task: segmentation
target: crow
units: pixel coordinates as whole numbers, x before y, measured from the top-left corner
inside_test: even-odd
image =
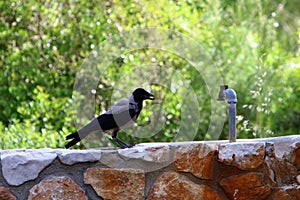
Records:
[[[142,109],[143,105],[143,101],[148,99],[153,101],[156,97],[142,88],[137,88],[131,95],[128,100],[124,99],[120,100],[114,105],[106,112],[93,119],[92,121],[85,126],[79,130],[70,134],[70,135],[66,136],[66,140],[73,139],[65,145],[65,148],[69,148],[74,145],[82,139],[86,137],[88,134],[96,132],[105,132],[112,131],[112,139],[118,143],[120,148],[130,148],[134,145],[127,144],[119,139],[117,135],[120,130],[126,128],[130,126],[135,122],[139,115]]]

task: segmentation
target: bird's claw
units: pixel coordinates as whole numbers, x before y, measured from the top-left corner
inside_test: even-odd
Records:
[[[124,142],[117,138],[114,138],[112,139],[118,143],[120,148],[123,149],[127,148],[131,148],[136,145],[134,144],[128,144]]]
[[[133,148],[132,147],[136,145],[134,144],[129,144],[124,143],[124,144],[121,145],[120,143],[119,146],[121,149],[129,148]]]

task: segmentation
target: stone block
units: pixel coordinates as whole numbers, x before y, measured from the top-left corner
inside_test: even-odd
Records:
[[[68,177],[62,177],[52,176],[45,179],[30,189],[29,194],[28,200],[44,200],[65,199],[73,199],[88,200],[88,198],[85,194],[81,187]]]
[[[170,151],[169,146],[165,145],[164,146],[157,144],[159,145],[139,145],[132,147],[134,148],[126,149],[119,149],[118,152],[119,156],[125,160],[134,159],[139,159],[150,162],[159,163],[165,162],[169,161],[170,157]]]
[[[177,148],[174,155],[175,155],[174,160],[174,166],[176,170],[183,172],[190,172],[196,176],[196,177],[204,179],[211,179],[212,177],[213,167],[214,155],[217,149],[215,145],[210,145],[203,143],[199,143],[197,144],[186,144]]]
[[[207,186],[194,183],[186,177],[175,172],[165,172],[157,179],[150,191],[147,200],[155,200],[159,199],[170,200],[179,200],[183,199],[194,200],[203,200],[201,199],[210,200],[220,200],[222,199],[215,190]]]
[[[4,187],[0,186],[0,200],[16,200],[16,197],[11,193],[9,189]]]
[[[88,168],[84,175],[84,180],[85,184],[89,184],[93,187],[99,197],[106,199],[130,200],[135,200],[142,199],[144,195],[145,185],[145,175],[143,171],[138,169],[122,169],[100,168]]]
[[[39,173],[46,167],[52,163],[57,156],[57,154],[51,150],[47,149],[40,150],[23,150],[7,151],[3,151],[1,154],[2,172],[5,179],[10,185],[17,186],[22,184],[27,181],[32,180],[38,177]]]
[[[273,200],[292,200],[292,198],[290,196],[284,189],[280,188],[274,188],[272,193],[271,198]]]
[[[101,151],[99,150],[58,150],[57,153],[59,158],[62,163],[68,165],[72,165],[77,163],[88,162],[95,162],[100,160],[101,156]]]
[[[265,184],[264,181],[264,176],[262,173],[252,172],[250,173],[244,174],[231,176],[227,178],[222,179],[220,183],[221,186],[224,190],[227,195],[230,199],[246,200],[253,199],[260,200],[264,199],[270,194],[271,190],[271,188],[269,184]]]
[[[219,162],[221,162],[227,165],[235,166],[236,167],[243,170],[249,170],[254,169],[258,167],[264,162],[265,152],[265,144],[264,142],[260,142],[248,143],[241,142],[239,143],[233,143],[223,144],[219,145],[219,149],[218,158]]]

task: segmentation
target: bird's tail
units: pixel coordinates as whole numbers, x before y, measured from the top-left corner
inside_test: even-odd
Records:
[[[81,140],[81,137],[80,139],[79,135],[77,131],[70,134],[71,135],[66,136],[66,140],[72,139],[74,140],[72,140],[65,145],[65,149],[66,147],[67,149],[73,146]]]

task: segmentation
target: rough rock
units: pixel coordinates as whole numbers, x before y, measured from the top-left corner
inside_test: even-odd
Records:
[[[274,143],[275,149],[275,155],[276,159],[281,159],[285,156],[287,152],[290,152],[290,149],[293,144],[300,143],[300,137],[299,135],[295,135],[293,136],[286,136],[270,138],[260,139],[260,141],[265,142]]]
[[[271,197],[272,200],[291,200],[291,198],[289,194],[283,189],[279,188],[277,188],[273,189],[273,191]]]
[[[294,161],[294,157],[292,153],[286,153],[283,157],[279,158],[276,155],[276,148],[274,144],[275,143],[266,143],[266,155],[265,160],[264,162],[266,167],[265,168],[264,167],[265,173],[270,179],[275,187],[279,185],[286,185],[291,183],[292,182],[296,181],[298,174],[296,166],[292,164]],[[291,152],[291,148],[290,151],[286,152]]]
[[[101,163],[109,168],[120,169],[126,169],[124,168],[133,169],[141,169],[146,173],[155,171],[165,167],[169,165],[173,162],[172,152],[171,151],[172,149],[170,144],[164,143],[152,143],[150,144],[138,144],[132,148],[126,149],[108,150],[102,151],[101,156],[100,163]]]
[[[274,188],[272,194],[271,196],[270,194],[270,199],[275,200],[296,200],[300,199],[300,186],[298,185],[285,185],[287,186],[278,187]]]
[[[41,182],[30,189],[29,194],[28,200],[44,200],[63,199],[73,199],[88,200],[88,198],[85,194],[83,190],[74,181],[67,177],[59,177],[53,176],[48,178],[47,178],[42,181]]]
[[[58,150],[57,153],[59,158],[62,163],[68,165],[72,165],[77,163],[88,162],[95,162],[100,160],[101,155],[101,151],[99,150]]]
[[[288,162],[281,161],[274,159],[267,159],[265,162],[268,167],[269,173],[270,171],[273,175],[274,176],[270,179],[277,184],[281,185],[288,184],[292,182],[296,181],[297,174],[297,170],[295,166]]]
[[[235,175],[221,180],[220,184],[229,198],[232,199],[244,200],[255,199],[259,200],[262,199],[266,198],[270,193],[271,192],[271,188],[269,184],[264,184],[264,176],[262,173],[252,172],[253,173],[249,173],[240,175]]]
[[[93,187],[97,194],[99,196],[105,199],[112,199],[125,200],[130,199],[134,200],[138,199],[142,199],[144,195],[145,183],[145,175],[142,170],[134,169],[121,169],[99,168],[88,168],[84,175],[84,180],[85,184],[89,184]]]
[[[8,188],[2,187],[0,185],[0,200],[16,200],[16,197],[10,192]]]
[[[299,175],[295,178],[297,179],[297,183],[300,184],[300,175]]]
[[[120,149],[119,148],[118,153],[124,160],[135,159],[140,159],[146,161],[158,163],[166,162],[169,161],[170,153],[169,146],[164,145],[164,146],[154,144],[154,145],[151,146],[147,145],[138,145],[132,148],[128,149]]]
[[[289,194],[292,200],[299,200],[300,198],[300,185],[297,185],[296,184],[292,185],[283,187],[285,191]]]
[[[209,145],[204,143],[201,143],[197,144],[189,144],[182,146],[181,146],[175,151],[174,166],[176,170],[184,172],[190,172],[196,176],[197,177],[205,179],[211,179],[212,177],[213,168],[214,154],[217,149],[218,148],[214,145]]]
[[[34,180],[45,167],[52,163],[57,156],[57,154],[52,151],[48,149],[42,150],[25,150],[19,151],[21,150],[11,151],[3,151],[1,154],[2,172],[5,179],[10,185],[16,186],[20,185],[29,180]]]
[[[300,142],[296,142],[292,144],[288,147],[290,148],[287,148],[283,154],[282,159],[278,159],[281,160],[285,160],[285,161],[290,163],[294,165],[297,169],[300,169]]]
[[[261,142],[256,142],[258,143],[233,143],[223,144],[219,145],[219,161],[227,165],[231,165],[243,170],[249,170],[254,169],[261,165],[263,163],[265,154],[265,143]]]
[[[298,168],[296,169],[300,169],[300,143],[298,142],[293,145],[294,161],[294,165]]]
[[[151,189],[149,194],[147,200],[154,200],[158,199],[171,200],[181,199],[196,200],[202,199],[209,200],[221,200],[222,198],[218,195],[216,191],[209,187],[204,185],[199,185],[194,183],[186,178],[186,177],[175,172],[165,172],[158,178]]]

